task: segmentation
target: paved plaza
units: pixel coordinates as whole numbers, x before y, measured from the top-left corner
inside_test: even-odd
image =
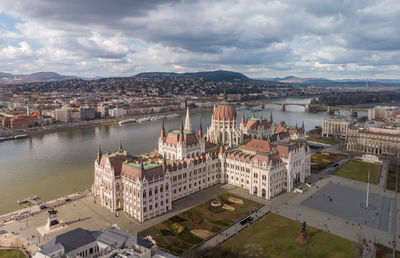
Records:
[[[309,197],[301,203],[302,205],[334,215],[356,223],[394,234],[394,229],[396,205],[395,200],[379,194],[371,193],[369,195],[368,207],[366,207],[366,191],[364,191],[339,184],[328,183],[314,194]]]

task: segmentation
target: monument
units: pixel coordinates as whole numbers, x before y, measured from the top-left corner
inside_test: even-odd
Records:
[[[307,234],[306,227],[306,222],[304,221],[302,225],[302,229],[300,234],[296,239],[297,242],[301,244],[308,244],[309,240],[310,242],[310,238]]]
[[[55,231],[66,227],[66,224],[62,221],[58,220],[57,216],[58,212],[56,209],[55,211],[52,207],[52,209],[48,211],[48,217],[46,225],[37,228],[37,231],[43,236],[44,236]]]

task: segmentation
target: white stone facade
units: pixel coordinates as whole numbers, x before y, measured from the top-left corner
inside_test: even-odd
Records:
[[[95,164],[95,178],[93,188],[93,195],[100,197],[100,204],[106,207],[111,211],[123,210],[129,215],[139,221],[144,221],[167,212],[172,209],[172,202],[218,183],[228,183],[248,190],[250,194],[254,194],[263,198],[270,199],[282,192],[290,191],[296,183],[305,182],[305,178],[310,175],[310,159],[311,153],[305,141],[290,141],[288,128],[281,127],[279,134],[287,134],[287,140],[283,143],[276,142],[272,143],[266,139],[253,139],[244,145],[240,145],[243,139],[243,132],[237,127],[236,120],[221,121],[217,115],[213,119],[212,124],[207,133],[207,138],[210,142],[222,133],[214,130],[231,130],[228,137],[221,136],[220,153],[206,152],[206,139],[203,135],[201,125],[197,136],[190,127],[190,121],[187,114],[185,131],[182,124],[180,129],[170,131],[167,136],[163,125],[160,135],[158,151],[147,156],[133,157],[123,150],[121,145],[118,152],[110,154],[102,154],[100,149]],[[264,133],[269,134],[276,125],[270,124]],[[229,117],[237,117],[231,113],[224,113]],[[275,139],[280,137],[275,133]]]

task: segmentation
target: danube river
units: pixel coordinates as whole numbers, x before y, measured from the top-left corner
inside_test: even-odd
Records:
[[[31,136],[24,139],[0,142],[0,214],[21,208],[17,203],[18,199],[37,194],[42,200],[50,200],[68,194],[89,188],[93,181],[93,168],[99,144],[104,152],[111,152],[117,150],[120,140],[125,149],[132,154],[138,154],[152,151],[156,148],[162,121],[145,122],[139,124],[115,125],[109,125],[64,131]],[[304,112],[304,108],[300,106],[287,106],[286,112],[282,112],[278,106],[267,106],[264,110],[256,112],[257,116],[269,117],[272,111],[274,122],[284,120],[290,125],[305,123],[306,130],[312,129],[316,126],[320,126],[322,119],[333,116],[325,112],[319,113],[312,113]],[[191,114],[192,127],[197,131],[201,117],[204,133],[210,124],[212,111]],[[164,121],[167,130],[179,127],[180,118]],[[311,99],[297,99],[289,98],[279,101],[287,103],[309,103]],[[243,112],[247,118],[251,116],[251,110],[238,110],[239,122]]]

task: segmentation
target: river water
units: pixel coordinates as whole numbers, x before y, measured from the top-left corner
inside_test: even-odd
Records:
[[[117,125],[109,125],[43,134],[31,136],[27,138],[10,141],[0,142],[0,215],[22,207],[17,204],[18,199],[37,194],[42,200],[50,200],[71,193],[89,188],[93,181],[94,164],[99,144],[104,152],[111,152],[117,150],[120,140],[124,148],[133,155],[152,151],[156,148],[162,122],[162,120],[137,124]],[[290,125],[305,123],[306,131],[321,125],[322,119],[333,116],[325,112],[317,113],[304,112],[304,108],[300,106],[286,106],[286,112],[282,112],[279,106],[266,106],[264,110],[256,112],[257,116],[269,117],[272,111],[274,122],[284,120]],[[192,127],[197,131],[201,117],[204,133],[210,124],[212,111],[191,114]],[[166,130],[178,128],[181,117],[165,121]],[[311,99],[286,98],[278,101],[286,103],[309,103]],[[247,117],[251,117],[251,110],[237,110],[239,121],[243,113]]]

